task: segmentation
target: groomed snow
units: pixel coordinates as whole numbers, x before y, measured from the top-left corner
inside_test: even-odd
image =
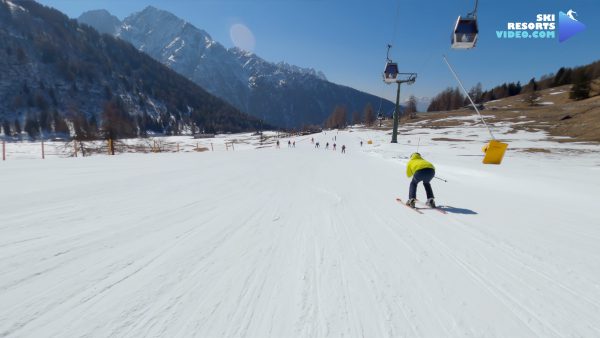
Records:
[[[235,151],[193,152],[59,158],[0,161],[0,337],[525,337],[600,337],[600,214],[596,212],[600,182],[599,146],[545,142],[544,135],[523,133],[504,135],[511,147],[502,166],[483,166],[480,151],[486,131],[474,128],[402,131],[398,144],[390,145],[388,132],[356,130],[313,135],[322,145],[315,150],[307,136],[295,138],[296,148],[289,149],[285,138],[280,149],[260,148],[249,140]],[[449,182],[433,181],[438,203],[449,212],[445,215],[429,209],[421,215],[394,201],[395,196],[406,197],[409,182],[405,175],[406,158],[418,147],[421,154],[436,165],[438,175]],[[528,147],[553,149],[551,154],[521,152]],[[322,149],[335,135],[338,146],[337,152]],[[471,139],[467,142],[433,141],[443,137]],[[250,135],[231,135],[228,139],[250,140]],[[341,143],[348,146],[347,154],[340,154]],[[423,189],[419,187],[419,198],[424,200]]]

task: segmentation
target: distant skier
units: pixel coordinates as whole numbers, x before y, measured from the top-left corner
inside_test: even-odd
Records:
[[[413,153],[407,165],[406,173],[408,178],[414,176],[410,184],[409,194],[409,198],[406,204],[415,209],[417,186],[419,182],[423,182],[427,197],[426,205],[430,207],[435,208],[434,196],[430,182],[435,176],[435,168],[433,164],[423,159],[419,153]]]
[[[280,142],[278,139],[276,142],[276,148],[280,148]]]
[[[291,142],[292,141],[288,140],[288,148],[292,147],[291,146]]]
[[[315,142],[314,143],[314,138],[311,137],[311,143],[314,144]]]
[[[292,147],[295,148],[295,141],[292,142]]]
[[[317,149],[320,147],[320,143],[317,141],[315,145],[315,149],[316,147]]]
[[[363,142],[361,139],[360,144],[361,148],[363,146]]]
[[[345,145],[342,145],[342,151],[340,152],[345,153],[346,147]]]
[[[334,143],[333,146],[333,151],[336,151],[336,143]]]
[[[329,148],[329,142],[327,142],[325,148],[327,151]]]

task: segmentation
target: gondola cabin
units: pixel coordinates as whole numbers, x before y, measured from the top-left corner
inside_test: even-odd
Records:
[[[454,49],[470,49],[475,47],[478,37],[478,28],[477,21],[475,17],[463,17],[459,16],[456,22],[453,33],[451,39],[451,47]]]
[[[383,75],[384,79],[384,82],[389,83],[395,83],[399,72],[398,69],[397,63],[391,62],[387,62],[384,71]]]

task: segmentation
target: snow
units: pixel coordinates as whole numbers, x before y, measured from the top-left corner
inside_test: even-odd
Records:
[[[556,95],[565,93],[568,91],[559,91],[555,92],[552,92],[548,95]]]
[[[536,104],[545,105],[552,105],[555,103],[553,102],[548,101],[546,102],[539,102]]]
[[[445,118],[441,119],[437,119],[436,121],[474,121],[476,122],[481,120],[480,116],[475,114],[474,114],[472,115],[458,116]],[[495,115],[488,115],[484,116],[484,120],[489,118],[491,119],[495,118]]]
[[[11,12],[13,13],[16,11],[28,12],[27,11],[27,10],[21,6],[16,4],[15,4],[9,0],[1,0],[8,5]]]
[[[164,48],[169,49],[175,45],[175,43],[177,43],[181,38],[179,37],[177,37],[169,43],[169,44]]]
[[[296,149],[287,147],[287,138],[281,138],[281,149],[274,149],[272,140],[262,146],[252,134],[222,135],[214,139],[194,140],[189,137],[169,137],[164,142],[180,142],[184,151],[177,153],[129,154],[38,160],[36,143],[9,143],[9,160],[0,163],[0,305],[0,336],[17,337],[340,337],[599,337],[600,285],[600,215],[594,211],[600,186],[600,145],[552,142],[543,132],[503,134],[500,126],[496,135],[510,144],[502,166],[483,166],[480,150],[487,131],[477,126],[428,130],[404,125],[397,144],[390,144],[388,132],[360,128],[296,137]],[[394,197],[406,198],[409,181],[404,174],[408,156],[417,149],[449,183],[433,180],[437,201],[449,212],[445,215],[427,209],[422,216],[395,202]],[[188,148],[198,142],[222,144],[236,140],[235,151],[192,152]],[[309,138],[313,137],[323,145],[337,136],[338,152],[314,149]],[[551,154],[520,151],[531,147],[551,149]],[[472,142],[433,141],[441,137],[467,139]],[[341,144],[348,145],[347,154],[339,154]],[[418,198],[425,199],[420,185]]]

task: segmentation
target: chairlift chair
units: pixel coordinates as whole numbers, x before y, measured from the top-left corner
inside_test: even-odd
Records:
[[[393,62],[390,58],[389,54],[392,46],[391,44],[388,44],[387,49],[388,47],[387,51],[386,62],[384,70],[383,75],[384,82],[389,84],[392,83],[396,82],[399,72],[397,63]]]
[[[397,63],[389,61],[386,64],[383,75],[384,81],[384,82],[389,83],[395,83],[399,72]]]
[[[451,38],[451,47],[454,49],[469,49],[474,48],[477,42],[478,36],[478,29],[477,20],[475,16],[471,16],[463,17],[459,16],[456,22]]]

